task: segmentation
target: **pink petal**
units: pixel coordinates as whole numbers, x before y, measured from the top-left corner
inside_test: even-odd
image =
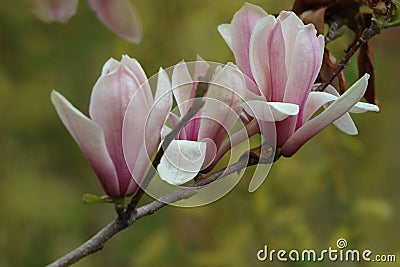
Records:
[[[241,143],[246,140],[247,140],[254,135],[260,132],[260,130],[258,126],[259,121],[258,123],[254,118],[253,120],[249,122],[246,126],[246,128],[243,128],[232,135],[230,135],[228,139],[224,140],[217,153],[215,157],[215,162],[217,162],[233,147]]]
[[[175,114],[171,112],[168,117],[171,123],[173,129],[174,128],[179,124],[180,118]],[[176,139],[181,140],[187,140],[185,131],[183,130],[182,129],[176,138]]]
[[[121,63],[134,74],[135,78],[139,81],[141,87],[143,87],[143,90],[145,94],[146,98],[147,105],[150,106],[153,104],[153,99],[152,90],[151,90],[147,76],[139,62],[137,60],[126,55],[123,55],[122,58]]]
[[[142,104],[146,95],[142,92],[142,88],[133,96],[126,111],[123,127],[123,146],[126,160],[132,175],[138,184],[141,180],[145,172],[156,149],[165,122],[172,105],[172,101],[171,84],[167,75],[163,69],[160,69],[158,76],[158,81],[154,105],[149,109]]]
[[[226,131],[230,130],[239,118],[239,115],[242,109],[243,97],[245,88],[245,81],[241,72],[232,64],[228,64],[220,71],[218,73],[211,82],[211,84],[207,92],[206,102],[203,110],[198,137],[198,140],[209,138],[213,140],[216,144],[218,148],[226,135]]]
[[[143,178],[140,176],[141,172],[136,167],[138,160],[139,155],[142,151],[146,151],[146,146],[144,145],[147,141],[146,131],[151,132],[146,126],[147,121],[150,110],[146,107],[142,106],[145,99],[144,95],[139,89],[132,98],[127,108],[123,122],[123,130],[122,135],[124,156],[126,160],[127,165],[133,177],[137,182]],[[150,150],[147,154],[149,159],[151,157]],[[148,164],[148,160],[142,163],[144,164]],[[139,175],[135,175],[135,171],[139,173]]]
[[[28,0],[28,4],[32,10],[35,15],[40,19],[45,22],[50,22],[57,21],[55,22],[65,23],[75,14],[78,4],[78,0]]]
[[[192,93],[193,81],[188,69],[187,64],[183,61],[182,61],[176,65],[175,65],[172,76],[172,87],[173,93],[177,103],[181,116],[185,115],[190,107],[190,101]]]
[[[152,155],[157,147],[157,145],[161,135],[161,131],[165,123],[169,116],[170,111],[173,103],[172,94],[171,83],[167,74],[161,67],[158,74],[158,80],[157,87],[154,104],[150,113],[147,119],[146,130],[146,148],[148,152]]]
[[[268,16],[261,19],[256,25],[252,34],[250,42],[250,64],[252,73],[254,77],[256,83],[260,89],[261,92],[267,101],[271,101],[272,92],[271,77],[269,62],[269,48],[268,50],[269,37],[276,22],[275,16]]]
[[[51,100],[56,109],[59,116],[66,127],[80,147],[92,167],[97,175],[106,193],[112,197],[120,196],[121,194],[119,187],[117,173],[113,162],[107,150],[103,130],[97,124],[89,119],[79,111],[66,99],[62,95],[55,91],[51,92]]]
[[[100,77],[96,83],[93,89],[89,111],[92,118],[104,131],[107,148],[116,168],[120,184],[121,192],[125,192],[131,180],[131,175],[125,161],[122,145],[122,130],[124,117],[129,103],[136,90],[141,97],[141,101],[138,107],[142,112],[146,112],[148,109],[143,88],[139,89],[140,83],[133,72],[125,65],[121,63],[114,69]]]
[[[268,49],[270,57],[269,58],[270,64],[269,62],[270,67],[271,75],[270,73],[271,81],[271,101],[276,102],[282,102],[284,97],[286,85],[288,79],[288,75],[285,60],[285,41],[283,35],[281,22],[278,20],[271,33],[268,44]],[[293,104],[298,104],[297,102]]]
[[[337,120],[352,108],[361,98],[364,94],[368,84],[369,74],[366,74],[361,78],[350,88],[341,96],[334,102],[323,112],[314,118],[307,122],[294,133],[287,141],[282,148],[281,152],[283,156],[289,157],[298,151],[302,145],[325,128],[331,123]]]
[[[199,82],[210,82],[206,80],[205,80],[207,72],[208,71],[210,67],[208,63],[205,61],[198,55],[195,62],[191,64],[194,64],[193,83],[192,91],[191,94],[190,98],[194,98],[196,94],[196,92]]]
[[[185,115],[192,105],[194,97],[195,99],[197,88],[200,82],[208,82],[206,75],[209,68],[209,64],[203,60],[200,56],[197,56],[196,62],[194,64],[193,83],[189,101],[188,100],[189,105],[187,105],[187,112],[186,110]],[[185,135],[187,140],[197,141],[201,118],[200,120],[201,112],[201,109],[186,125],[184,128]]]
[[[247,3],[234,15],[231,25],[232,46],[232,50],[235,56],[236,62],[240,70],[247,76],[253,79],[250,66],[249,57],[249,53],[250,41],[253,30],[257,22],[264,17],[268,15],[261,7]]]
[[[88,0],[90,5],[104,25],[121,37],[131,42],[139,43],[141,38],[141,27],[134,8],[130,4],[129,0]]]
[[[310,24],[304,27],[299,33],[297,37],[293,55],[284,97],[284,102],[296,104],[300,106],[300,114],[298,124],[298,128],[302,123],[303,109],[309,93],[317,77],[321,67],[324,49],[324,41],[323,36],[316,37],[316,31],[314,26]]]
[[[285,41],[285,61],[287,70],[290,70],[291,64],[297,36],[300,31],[304,26],[304,24],[300,18],[296,14],[292,12],[283,11],[279,14],[278,18],[281,22],[283,34]]]

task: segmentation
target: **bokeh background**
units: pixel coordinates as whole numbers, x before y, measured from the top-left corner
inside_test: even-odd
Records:
[[[84,0],[80,2],[78,12],[66,25],[41,23],[30,11],[24,1],[2,0],[0,7],[0,266],[44,266],[77,246],[114,218],[113,207],[108,205],[83,205],[80,199],[85,192],[102,194],[101,187],[85,158],[60,121],[50,101],[50,91],[56,88],[81,110],[87,113],[91,90],[105,61],[110,57],[120,58],[123,53],[138,59],[149,76],[155,73],[160,66],[168,67],[184,59],[190,62],[198,54],[207,60],[224,63],[233,60],[233,56],[217,31],[217,25],[230,21],[234,13],[245,2],[241,0],[158,0],[132,1],[140,15],[144,30],[143,42],[138,45],[129,44],[106,29],[95,16]],[[268,178],[259,190],[252,194],[247,193],[248,180],[244,179],[230,194],[215,203],[199,208],[166,208],[142,220],[110,241],[102,251],[79,262],[76,266],[302,266],[398,266],[397,264],[347,263],[258,263],[255,253],[265,245],[275,249],[323,249],[335,246],[337,238],[346,238],[351,248],[370,249],[378,254],[396,254],[400,262],[400,195],[400,166],[399,85],[400,79],[398,71],[400,28],[385,31],[372,41],[376,56],[377,94],[382,106],[381,114],[364,114],[353,116],[361,134],[357,137],[346,136],[331,126],[311,141],[292,158],[282,159],[273,166]],[[292,1],[255,0],[251,3],[261,5],[271,14],[283,9],[290,9]],[[339,58],[353,36],[348,32],[343,38],[332,43],[330,47]],[[348,82],[356,80],[356,62],[354,58],[346,73]]]

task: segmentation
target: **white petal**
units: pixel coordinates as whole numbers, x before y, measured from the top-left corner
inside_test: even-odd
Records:
[[[314,118],[307,122],[296,131],[287,141],[282,148],[281,152],[284,157],[289,157],[296,153],[301,146],[314,136],[320,132],[325,128],[331,123],[335,121],[341,117],[351,109],[361,98],[364,94],[368,84],[369,74],[366,74],[361,78],[323,112]]]
[[[349,135],[356,135],[358,134],[358,130],[349,113],[345,113],[344,115],[332,123],[338,128],[338,129],[345,133]]]
[[[323,106],[336,100],[338,97],[332,94],[325,92],[310,92],[305,105],[303,115],[303,123],[307,122],[312,116],[315,112],[316,112]]]
[[[323,106],[325,109],[328,108],[331,103],[338,99],[339,95],[336,90],[332,87],[328,87],[324,92],[311,92],[307,100],[304,112],[303,118],[303,122],[307,122],[316,111]],[[333,122],[336,127],[343,132],[350,135],[357,135],[358,131],[348,112],[341,117],[337,120]],[[359,102],[351,108],[349,112],[354,113],[363,113],[369,111],[379,112],[379,107],[375,105],[367,103]]]
[[[299,111],[299,106],[294,104],[289,103],[275,102],[268,102],[257,100],[248,101],[243,105],[246,112],[258,120],[265,121],[281,121],[287,118],[287,117],[297,115]]]
[[[181,185],[193,179],[198,173],[201,169],[206,156],[206,142],[199,142],[183,140],[174,140],[168,147],[157,168],[161,179],[172,185]]]
[[[380,110],[378,106],[373,104],[361,102],[358,102],[354,107],[350,109],[350,112],[353,113],[364,113],[368,111],[379,112]]]
[[[193,80],[189,72],[187,65],[184,61],[179,62],[174,68],[172,76],[172,88],[181,116],[183,116],[188,112],[190,102],[189,102],[192,92],[193,84]]]
[[[233,50],[232,47],[232,38],[231,33],[232,25],[230,24],[222,24],[218,26],[218,30],[221,35],[231,50]]]

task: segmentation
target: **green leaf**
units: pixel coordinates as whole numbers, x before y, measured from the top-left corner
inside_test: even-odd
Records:
[[[83,203],[88,204],[106,203],[114,203],[114,199],[113,199],[108,196],[103,196],[101,197],[94,194],[87,193],[83,195],[82,199]]]

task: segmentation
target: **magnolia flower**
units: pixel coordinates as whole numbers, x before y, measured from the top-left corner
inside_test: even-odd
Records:
[[[142,178],[146,168],[139,167],[132,178],[129,168],[133,166],[147,166],[150,161],[149,157],[143,157],[147,153],[152,154],[156,148],[162,128],[172,104],[172,96],[168,87],[169,80],[164,71],[160,70],[160,77],[154,101],[145,73],[137,61],[124,55],[119,63],[114,59],[108,60],[104,66],[100,77],[93,88],[89,109],[90,119],[78,110],[65,98],[56,91],[52,92],[51,99],[62,121],[85,155],[98,177],[105,191],[110,197],[129,196],[135,192],[138,186],[137,182]],[[150,110],[156,101],[158,113],[153,113],[151,127],[153,137],[144,145],[144,129]],[[134,127],[130,126],[128,130],[134,128],[132,132],[123,132],[123,123],[125,115],[132,118],[132,113],[135,118]],[[129,103],[135,107],[126,114]],[[126,148],[132,148],[124,154],[123,146],[123,141]],[[163,95],[167,95],[160,102],[159,98]]]
[[[88,0],[90,5],[104,25],[116,34],[125,39],[131,42],[137,43],[140,42],[141,36],[141,28],[135,11],[128,1],[130,0],[119,0],[115,1],[111,0]],[[79,0],[28,0],[28,4],[36,16],[40,19],[46,22],[53,22],[53,21],[65,23],[75,14]]]
[[[167,149],[158,167],[158,171],[161,178],[167,182],[174,185],[180,185],[194,178],[199,171],[208,171],[212,169],[224,153],[220,153],[220,149],[227,141],[225,140],[229,132],[238,120],[242,108],[243,98],[245,87],[245,81],[241,72],[232,64],[228,64],[222,68],[218,68],[210,82],[206,93],[203,99],[205,103],[204,107],[186,125]],[[192,105],[196,94],[196,90],[201,77],[205,76],[209,67],[208,63],[200,59],[195,64],[194,75],[192,79],[185,62],[181,62],[174,67],[172,78],[172,85],[173,91],[181,117],[185,115]],[[171,113],[169,117],[173,128],[181,119],[176,115]],[[165,126],[164,131],[164,136],[172,130]]]
[[[281,12],[277,18],[268,14],[260,7],[246,3],[235,15],[231,24],[219,25],[219,31],[233,52],[240,70],[248,76],[255,85],[247,87],[254,95],[246,102],[245,111],[259,121],[261,130],[274,122],[277,133],[277,147],[280,148],[283,156],[290,157],[307,141],[332,123],[347,134],[357,134],[357,130],[348,112],[359,113],[369,111],[380,111],[377,106],[365,103],[358,103],[365,91],[368,84],[369,74],[365,75],[341,96],[336,91],[333,87],[329,87],[323,92],[312,91],[313,86],[321,67],[324,48],[324,39],[322,35],[316,37],[316,29],[312,24],[306,25],[292,12]],[[313,118],[312,115],[321,107],[326,107],[325,111]]]

